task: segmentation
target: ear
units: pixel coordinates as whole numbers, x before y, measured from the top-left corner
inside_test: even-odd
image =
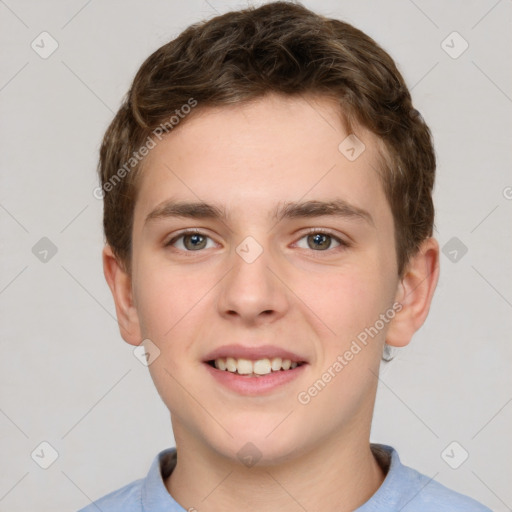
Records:
[[[126,342],[132,345],[139,345],[142,339],[139,321],[137,311],[133,301],[133,296],[131,282],[131,276],[124,270],[124,266],[119,263],[112,250],[109,245],[105,245],[102,253],[103,267],[105,278],[112,293],[115,304],[118,323],[121,335]]]
[[[391,346],[402,347],[409,343],[413,335],[423,324],[428,314],[433,296],[439,277],[439,243],[433,238],[428,238],[423,242],[418,251],[409,261],[403,277],[400,281],[397,290],[395,300],[402,305],[402,309],[397,313],[390,324],[386,337],[386,344]]]

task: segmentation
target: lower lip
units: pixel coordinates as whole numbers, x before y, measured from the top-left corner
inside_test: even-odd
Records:
[[[290,382],[300,376],[307,365],[305,363],[293,369],[282,371],[272,372],[269,374],[257,377],[250,377],[241,375],[224,370],[220,370],[207,363],[204,363],[211,375],[220,383],[233,391],[243,395],[261,395],[272,391],[285,384]]]

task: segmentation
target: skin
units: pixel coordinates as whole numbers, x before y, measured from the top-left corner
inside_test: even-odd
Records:
[[[355,133],[367,148],[355,161],[349,161],[337,148],[347,135],[339,118],[339,108],[327,98],[266,96],[253,102],[226,107],[201,109],[165,137],[147,156],[134,212],[132,274],[126,273],[107,245],[103,253],[104,273],[114,297],[121,334],[133,346],[148,338],[160,349],[160,356],[148,367],[160,395],[169,410],[179,456],[177,466],[164,485],[183,508],[193,507],[202,511],[259,510],[354,510],[372,496],[386,477],[370,451],[369,437],[383,343],[404,347],[425,320],[438,279],[439,246],[434,238],[428,238],[410,261],[402,280],[398,277],[392,214],[375,169],[379,166],[378,138],[360,126]],[[219,385],[201,362],[212,349],[230,343],[252,345],[273,344],[305,356],[309,364],[298,378],[265,396],[243,397]],[[296,395],[310,387],[349,347],[359,333],[376,322],[397,301],[403,309],[306,405],[299,403]],[[271,215],[276,207],[286,201],[328,200],[340,198],[372,215],[372,223],[355,216],[284,219],[278,222]],[[157,218],[145,223],[147,215],[169,198],[220,204],[229,213],[226,219]],[[246,263],[235,250],[248,235],[254,238],[264,251],[253,263]],[[200,250],[190,250],[190,239],[178,238],[173,245],[165,245],[185,228],[197,228],[206,238]],[[249,441],[262,453],[258,463],[250,468],[241,463],[236,453]],[[307,229],[315,228],[350,244],[340,246],[334,237],[327,249],[318,248]]]

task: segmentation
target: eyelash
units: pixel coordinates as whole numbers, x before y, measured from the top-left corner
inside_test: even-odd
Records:
[[[308,236],[316,234],[323,234],[328,236],[332,239],[339,243],[339,246],[331,249],[321,250],[317,251],[310,249],[311,252],[316,253],[331,253],[337,250],[343,250],[352,247],[350,243],[333,234],[329,229],[310,228],[298,239],[301,240]],[[192,229],[183,231],[164,244],[165,247],[171,247],[175,242],[188,235],[198,235],[212,239],[209,235],[198,230]],[[202,252],[202,250],[194,251],[178,249],[173,248],[180,252],[191,253],[198,252]]]

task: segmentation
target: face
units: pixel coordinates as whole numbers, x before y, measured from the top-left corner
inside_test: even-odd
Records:
[[[146,338],[150,353],[159,354],[149,368],[158,391],[170,411],[176,438],[233,459],[248,441],[268,463],[291,458],[339,439],[357,435],[368,438],[378,370],[384,341],[396,310],[392,310],[399,286],[392,214],[377,173],[379,162],[376,136],[360,128],[355,133],[366,149],[356,158],[363,146],[343,142],[346,137],[336,106],[327,99],[266,97],[250,104],[203,110],[168,135],[151,151],[145,163],[134,214],[131,286],[137,327],[126,340],[135,344]]]

